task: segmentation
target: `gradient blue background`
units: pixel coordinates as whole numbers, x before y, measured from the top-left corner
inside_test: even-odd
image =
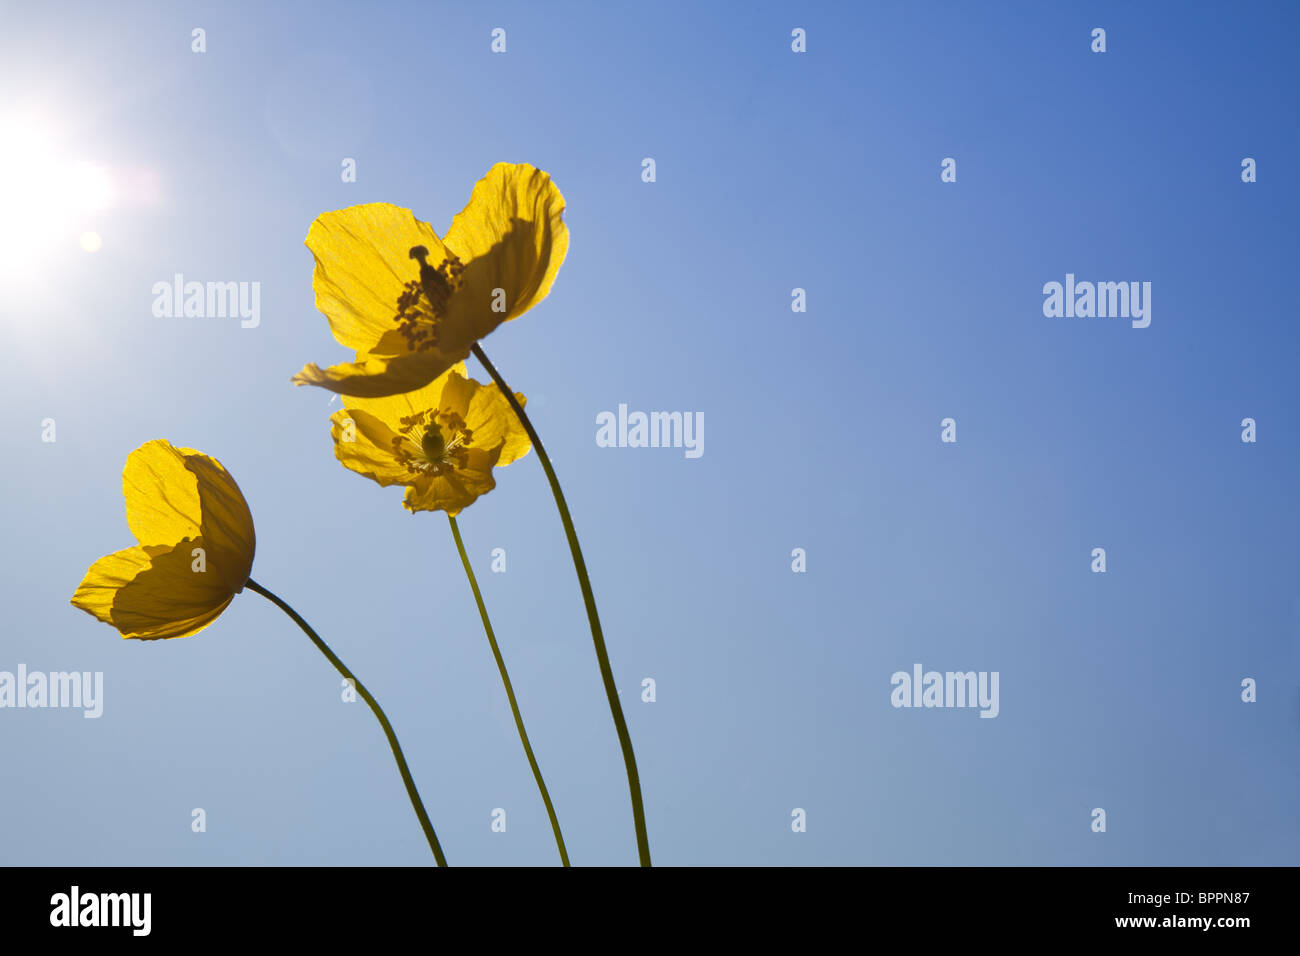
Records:
[[[314,306],[305,230],[321,211],[378,199],[409,206],[441,232],[493,162],[530,162],[550,172],[566,197],[572,248],[548,300],[483,343],[530,409],[553,457],[578,523],[641,771],[657,864],[1293,864],[1300,861],[1300,689],[1297,672],[1296,182],[1297,6],[1238,4],[653,4],[6,5],[0,37],[0,89],[69,123],[80,155],[156,177],[159,200],[98,217],[104,250],[87,256],[75,239],[0,295],[5,340],[2,669],[104,671],[104,717],[86,721],[77,710],[0,710],[0,862],[18,864],[427,864],[431,861],[379,728],[363,703],[342,704],[337,675],[281,612],[250,591],[196,638],[128,643],[67,603],[89,563],[130,543],[119,472],[129,451],[158,436],[217,456],[241,483],[258,525],[254,577],[295,605],[375,693],[393,720],[451,864],[556,864],[555,848],[442,514],[407,515],[399,497],[339,467],[328,435],[329,393],[288,384],[299,366],[347,359]],[[508,468],[460,521],[576,864],[632,864],[636,857],[625,779],[563,534],[535,454]],[[912,667],[1001,672],[1001,714],[891,708],[889,675]],[[1041,286],[1065,276],[1153,283],[1152,322],[1043,318]],[[705,451],[597,448],[594,416],[618,407],[704,412]],[[186,279],[261,282],[261,323],[152,317],[152,283]],[[1107,548],[1109,572],[1089,573],[1091,548]],[[1259,183],[1239,181],[1243,156],[1259,161]],[[959,443],[941,445],[939,422],[957,419]],[[340,183],[341,158],[357,159],[358,183]],[[958,183],[941,184],[939,162],[957,158]],[[1240,702],[1241,678],[1258,680],[1259,702]],[[1089,52],[1094,26],[1107,28],[1108,53]],[[790,52],[791,28],[807,29],[808,53]],[[508,573],[489,573],[494,547],[507,549]],[[192,27],[207,29],[207,53],[190,53]],[[1090,832],[1092,807],[1108,810],[1108,832]],[[488,50],[496,26],[508,30],[508,54]],[[1240,442],[1245,416],[1258,420],[1258,444]],[[808,313],[791,313],[792,288],[807,289]],[[640,702],[641,678],[657,680],[658,702]],[[807,574],[790,572],[793,547],[807,549]],[[490,832],[494,807],[508,810],[508,833]],[[807,810],[808,832],[791,833],[792,808]],[[40,442],[43,418],[57,419],[57,443]],[[193,807],[206,809],[207,833],[190,832]],[[658,182],[640,181],[645,156],[657,159]]]

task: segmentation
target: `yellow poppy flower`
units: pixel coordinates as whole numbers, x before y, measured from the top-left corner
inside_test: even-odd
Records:
[[[443,239],[408,209],[385,203],[359,205],[321,215],[310,227],[306,243],[316,259],[313,280],[317,307],[329,320],[334,337],[343,345],[356,350],[356,361],[323,369],[311,363],[293,377],[293,383],[316,385],[348,396],[379,397],[401,394],[427,385],[469,354],[473,345],[503,323],[523,314],[547,296],[568,248],[568,233],[562,217],[566,202],[548,174],[527,164],[498,163],[475,185],[469,203],[453,220]]]
[[[251,513],[235,481],[218,461],[192,449],[174,447],[161,439],[144,444],[129,455],[122,475],[128,525],[140,544],[107,556],[92,564],[70,602],[117,629],[123,637],[148,640],[190,636],[216,619],[249,579],[256,541]]]
[[[504,395],[494,386],[487,386],[467,377],[464,363],[458,363],[433,382],[409,393],[379,398],[347,397],[345,408],[330,416],[336,456],[344,466],[385,486],[406,486],[403,506],[412,512],[442,510],[453,516],[496,486],[491,469],[509,464],[527,453],[532,445]],[[516,399],[523,405],[526,397],[515,392]]]

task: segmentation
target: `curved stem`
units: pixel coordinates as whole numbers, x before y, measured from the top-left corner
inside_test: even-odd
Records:
[[[388,740],[410,799],[438,865],[444,868],[447,864],[436,835],[418,793],[396,736],[386,716],[376,700],[299,614],[289,605],[272,592],[249,579],[244,586],[265,597],[285,612],[307,635],[338,672],[351,682],[358,693],[367,703],[379,721]]]
[[[453,536],[468,579],[476,601],[483,625],[505,688],[518,732],[535,779],[545,805],[563,866],[570,866],[566,848],[554,808],[530,743],[502,654],[497,643],[487,610],[465,549],[456,518],[448,513],[448,518]]]
[[[586,608],[599,668],[624,759],[632,805],[640,864],[649,867],[651,862],[642,798],[635,756],[616,688],[587,571],[571,516],[558,480],[540,437],[513,392],[487,357],[479,344],[475,343],[471,351],[503,393],[532,441],[551,487],[569,545]]]

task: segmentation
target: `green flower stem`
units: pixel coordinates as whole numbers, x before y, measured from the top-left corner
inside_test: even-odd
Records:
[[[549,481],[569,545],[585,604],[596,654],[608,702],[620,743],[627,774],[634,818],[640,865],[648,867],[651,861],[641,790],[634,752],[612,672],[587,571],[571,516],[560,485],[540,437],[513,392],[487,357],[479,344],[475,343],[471,351],[504,394],[530,438]]]
[[[438,866],[445,867],[447,863],[433,828],[420,798],[397,738],[381,707],[369,692],[299,614],[294,609],[275,594],[250,579],[244,585],[265,597],[282,610],[301,628],[340,674],[349,680],[377,717],[388,740],[410,799]]]
[[[552,802],[530,743],[502,654],[497,643],[491,623],[459,530],[456,518],[449,514],[448,520],[465,571],[476,601],[483,625],[505,688],[519,735],[548,814],[562,863],[567,868],[570,864],[562,834]]]

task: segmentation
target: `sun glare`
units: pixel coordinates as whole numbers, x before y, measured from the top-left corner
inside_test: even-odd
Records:
[[[37,270],[41,263],[59,253],[85,247],[92,219],[113,204],[114,188],[108,169],[70,153],[50,126],[30,116],[0,116],[0,275],[8,277]]]

